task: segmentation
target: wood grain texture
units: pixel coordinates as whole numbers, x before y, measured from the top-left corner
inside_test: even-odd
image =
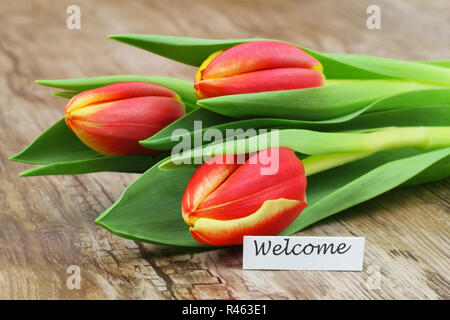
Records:
[[[63,114],[64,100],[49,95],[50,89],[34,85],[34,79],[68,78],[120,74],[159,75],[193,79],[195,69],[107,39],[104,35],[118,33],[146,33],[215,38],[269,37],[290,41],[321,51],[369,54],[402,59],[448,59],[450,55],[449,1],[359,1],[242,1],[184,0],[132,1],[71,1],[17,0],[0,2],[0,227],[0,299],[411,299],[450,299],[449,244],[450,180],[415,187],[400,188],[323,221],[301,232],[309,236],[366,236],[364,272],[272,271],[243,271],[241,248],[190,253],[183,249],[139,243],[120,238],[95,225],[92,221],[117,199],[125,187],[138,176],[132,174],[102,173],[74,176],[19,178],[17,174],[29,166],[8,161],[9,157],[23,148]],[[381,6],[382,30],[366,29],[366,8],[370,3]],[[81,8],[81,30],[66,29],[66,7],[77,3]],[[81,270],[81,289],[69,290],[66,285],[67,267],[76,264]]]

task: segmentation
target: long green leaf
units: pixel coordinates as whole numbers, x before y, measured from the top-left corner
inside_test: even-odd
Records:
[[[329,131],[395,126],[444,126],[450,124],[450,89],[430,89],[413,91],[402,93],[378,100],[364,108],[342,117],[320,121],[308,121],[272,118],[258,118],[242,120],[238,120],[215,113],[203,108],[195,110],[168,126],[150,138],[141,142],[142,145],[151,149],[168,150],[175,146],[180,141],[191,141],[192,147],[194,143],[194,137],[203,135],[207,129],[218,129],[225,137],[227,129],[241,129],[246,130],[252,128],[257,129],[264,128],[269,129],[276,128],[280,129],[295,128]],[[186,132],[176,139],[171,136],[176,129],[185,129]],[[194,128],[194,121],[201,121],[201,129]]]
[[[331,54],[318,52],[307,48],[302,48],[307,52],[321,61],[324,67],[324,73],[328,79],[361,79],[402,78],[446,84],[450,84],[450,70],[443,68],[436,64],[424,64],[360,55]],[[109,36],[110,38],[154,53],[180,62],[194,66],[198,66],[211,54],[216,51],[228,48],[238,44],[251,41],[266,40],[271,39],[205,39],[167,36],[140,34],[120,34]]]
[[[52,92],[51,94],[54,96],[63,98],[68,99],[72,98],[74,96],[80,92],[74,91],[62,91],[60,92]]]
[[[26,148],[17,154],[10,158],[11,160],[31,164],[41,164],[45,166],[30,169],[25,171],[20,174],[21,177],[44,175],[69,174],[77,174],[103,171],[130,172],[140,173],[145,171],[168,154],[164,154],[153,157],[144,155],[130,156],[105,156],[98,153],[88,147],[83,143],[79,139],[66,125],[64,119],[61,119],[40,136]]]
[[[283,231],[283,234],[292,234],[316,222],[336,213],[355,205],[373,198],[406,182],[439,161],[450,156],[450,148],[446,148],[418,155],[392,161],[380,165],[357,178],[352,178],[357,171],[364,172],[366,168],[360,167],[361,163],[352,166],[351,172],[347,166],[337,168],[333,171],[326,171],[321,174],[312,176],[308,179],[309,191],[313,194],[310,205],[301,214],[287,229]],[[321,190],[321,185],[326,182],[328,184],[340,185],[331,192]],[[446,176],[450,175],[449,171],[443,172]]]
[[[362,160],[351,163],[308,178],[307,197],[308,206],[299,217],[283,234],[288,234],[296,232],[308,225],[339,211],[367,200],[406,182],[450,155],[450,148],[425,153],[414,150],[398,150],[379,153]],[[123,237],[140,241],[170,245],[194,247],[205,246],[193,240],[181,216],[181,200],[186,186],[195,169],[191,168],[185,168],[181,170],[161,171],[157,164],[135,181],[126,189],[117,202],[96,219],[96,223],[116,234]],[[450,172],[443,172],[448,176]]]
[[[441,180],[447,178],[450,174],[450,156],[446,156],[429,167],[413,178],[405,182],[403,185],[413,186],[429,182]]]
[[[196,104],[197,98],[194,93],[193,87],[193,83],[188,81],[167,77],[148,76],[136,75],[117,75],[113,76],[107,76],[72,79],[42,80],[37,80],[36,83],[46,86],[72,91],[79,92],[104,86],[120,82],[131,81],[140,81],[152,83],[164,86],[178,93],[178,94],[185,103],[189,104],[190,107]]]
[[[202,107],[223,115],[238,118],[267,117],[315,121],[331,119],[357,112],[365,108],[370,104],[380,99],[404,92],[413,91],[419,89],[428,89],[427,86],[413,82],[394,80],[366,80],[362,81],[345,81],[341,83],[314,88],[295,90],[274,91],[231,95],[199,100],[197,104]]]
[[[183,37],[166,36],[142,34],[118,34],[116,35],[110,35],[109,38],[137,47],[182,63],[198,67],[208,56],[217,51],[226,49],[239,44],[252,41],[267,40],[271,39],[256,38],[250,39],[206,39]],[[302,48],[310,54],[320,60],[324,67],[324,73],[328,79],[344,78],[347,79],[373,79],[386,78],[386,76],[357,68],[336,61],[318,52],[304,48]]]
[[[203,246],[191,237],[181,216],[181,198],[188,181],[193,173],[194,169],[163,171],[154,166],[136,180],[126,189],[117,202],[96,219],[96,223],[116,234],[123,237],[141,241],[184,246]]]
[[[417,62],[397,60],[365,55],[348,54],[326,53],[328,54],[321,54],[340,63],[365,70],[370,72],[379,73],[389,77],[409,79],[419,81],[430,82],[448,85],[450,85],[450,70],[433,64],[426,64]],[[342,76],[346,75],[344,70],[343,70]]]
[[[16,161],[33,164],[49,164],[54,163],[90,159],[102,157],[102,155],[93,150],[80,141],[79,139],[67,126],[64,119],[61,119],[39,136],[38,138],[22,151],[10,158],[11,160]]]
[[[417,62],[432,65],[440,67],[449,68],[450,68],[450,60],[423,60],[419,61],[415,61]]]
[[[79,160],[75,161],[59,162],[40,167],[28,169],[20,174],[21,177],[52,175],[58,175],[81,174],[96,172],[119,172],[142,173],[150,168],[161,159],[162,156],[154,157],[143,155],[130,155],[128,156],[103,156],[96,158]]]
[[[107,36],[110,38],[145,50],[191,66],[200,66],[201,64],[208,56],[216,51],[228,48],[244,42],[260,40],[266,40],[264,39],[232,39],[228,40],[218,39],[206,39],[183,37],[140,34],[118,34]]]

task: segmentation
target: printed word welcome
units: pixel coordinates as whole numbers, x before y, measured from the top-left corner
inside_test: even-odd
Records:
[[[362,270],[364,251],[364,245],[365,239],[362,237],[312,237],[290,236],[245,236],[243,244],[243,269],[288,270],[345,270],[358,271]]]
[[[284,245],[280,244],[273,244],[271,240],[260,242],[254,239],[254,243],[256,256],[260,255],[258,254],[267,255],[270,251],[273,255],[277,256],[282,254],[287,255],[299,255],[303,254],[305,255],[318,254],[316,255],[325,254],[344,254],[350,250],[351,247],[352,246],[344,242],[338,244],[330,243],[325,242],[320,244],[313,244],[309,243],[305,245],[298,243],[290,245],[290,239],[285,237],[284,241],[285,241]]]

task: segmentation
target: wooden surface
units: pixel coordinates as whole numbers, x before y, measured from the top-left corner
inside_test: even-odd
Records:
[[[100,173],[86,175],[19,178],[18,173],[30,166],[8,161],[8,157],[22,149],[62,115],[65,100],[48,95],[51,89],[34,85],[34,79],[68,78],[120,74],[164,75],[193,80],[195,69],[107,39],[106,34],[123,33],[146,33],[216,38],[268,37],[291,41],[320,51],[358,53],[405,59],[450,59],[449,16],[449,1],[359,1],[181,1],[79,1],[1,0],[0,5],[0,175],[0,299],[308,299],[449,299],[449,180],[395,190],[330,218],[303,231],[301,235],[326,236],[366,236],[364,272],[243,271],[241,248],[191,254],[184,249],[139,243],[117,237],[93,223],[94,219],[116,199],[137,174]],[[81,30],[66,29],[66,7],[77,3],[81,8]],[[382,30],[368,30],[366,8],[371,3],[381,7]],[[80,266],[82,288],[70,290],[66,285],[69,265]]]

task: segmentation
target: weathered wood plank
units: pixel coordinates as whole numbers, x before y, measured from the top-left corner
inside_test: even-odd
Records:
[[[67,2],[18,0],[0,3],[0,141],[1,145],[0,224],[0,299],[310,299],[389,299],[393,298],[450,299],[449,268],[449,180],[422,186],[398,189],[308,228],[302,235],[365,236],[367,241],[364,272],[243,271],[241,267],[242,255],[240,248],[191,253],[183,249],[138,243],[116,237],[93,223],[94,218],[111,204],[137,175],[105,173],[74,176],[19,178],[18,174],[26,165],[8,162],[8,157],[19,151],[47,127],[62,116],[64,100],[49,96],[50,90],[33,84],[34,79],[67,78],[116,74],[137,74],[162,75],[192,79],[196,69],[106,39],[105,35],[116,33],[147,33],[217,38],[265,37],[283,39],[322,51],[362,53],[405,59],[448,59],[450,51],[448,1],[433,1],[433,6],[421,1],[256,1],[132,1],[79,1],[82,13],[81,30],[68,30],[65,25]],[[369,4],[379,4],[382,10],[382,30],[367,30],[366,25],[366,9]],[[79,266],[81,271],[81,289],[69,290],[66,285],[69,265]]]

